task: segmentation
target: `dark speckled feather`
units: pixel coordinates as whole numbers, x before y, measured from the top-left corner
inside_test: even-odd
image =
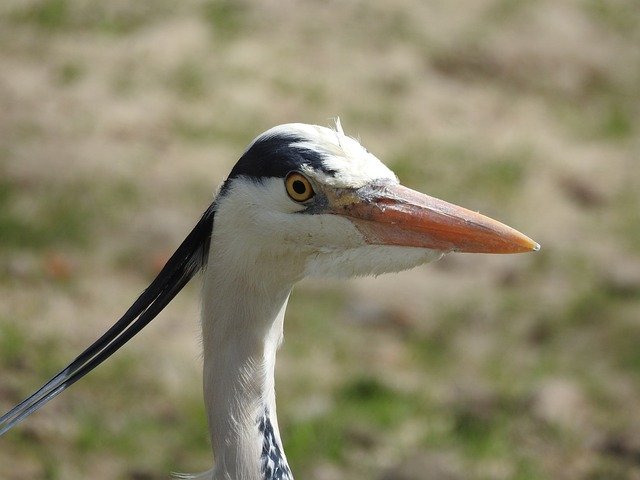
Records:
[[[265,407],[264,413],[259,419],[258,424],[258,428],[263,438],[263,443],[261,455],[261,472],[263,476],[263,480],[293,480],[292,473],[283,454],[283,450],[275,433],[273,427],[269,414],[269,410]]]

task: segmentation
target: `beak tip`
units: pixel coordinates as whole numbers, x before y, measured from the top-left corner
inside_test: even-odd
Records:
[[[520,234],[522,239],[520,243],[521,249],[518,250],[523,253],[530,252],[537,252],[541,249],[541,245],[530,238],[524,235]]]

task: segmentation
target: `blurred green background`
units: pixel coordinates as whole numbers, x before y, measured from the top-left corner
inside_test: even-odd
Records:
[[[278,367],[279,416],[286,450],[296,478],[321,480],[640,479],[640,5],[637,0],[281,1],[181,0],[3,0],[0,6],[0,410],[25,397],[112,323],[144,288],[211,201],[212,195],[252,137],[276,124],[297,121],[327,125],[339,115],[346,130],[397,172],[405,185],[480,211],[520,229],[544,246],[538,254],[513,256],[451,255],[437,263],[397,275],[347,281],[306,281],[293,292]],[[0,440],[0,479],[165,479],[170,471],[201,471],[212,465],[201,397],[198,328],[198,282],[194,282],[154,323],[106,364]]]

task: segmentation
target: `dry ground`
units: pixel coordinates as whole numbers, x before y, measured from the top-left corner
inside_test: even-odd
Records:
[[[344,127],[397,172],[404,184],[497,217],[530,235],[544,246],[540,254],[508,257],[451,255],[440,262],[402,274],[354,281],[307,281],[294,292],[286,325],[286,341],[279,357],[278,394],[284,441],[295,474],[302,479],[639,479],[640,473],[640,7],[636,0],[283,1],[169,0],[4,0],[0,5],[0,410],[6,410],[55,372],[116,319],[145,286],[199,216],[247,142],[274,124],[295,121],[326,124],[339,114]],[[138,338],[112,360],[0,440],[0,479],[162,479],[171,471],[199,471],[211,464],[201,401],[197,285],[189,288]]]

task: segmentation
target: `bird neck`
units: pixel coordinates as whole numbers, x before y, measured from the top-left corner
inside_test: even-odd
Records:
[[[260,269],[257,265],[265,262],[233,262],[214,252],[210,257],[205,278],[203,312],[204,384],[205,402],[215,460],[214,479],[255,480],[293,480],[282,447],[277,421],[274,384],[274,375],[276,352],[282,340],[284,313],[294,281],[280,274],[277,267]]]

